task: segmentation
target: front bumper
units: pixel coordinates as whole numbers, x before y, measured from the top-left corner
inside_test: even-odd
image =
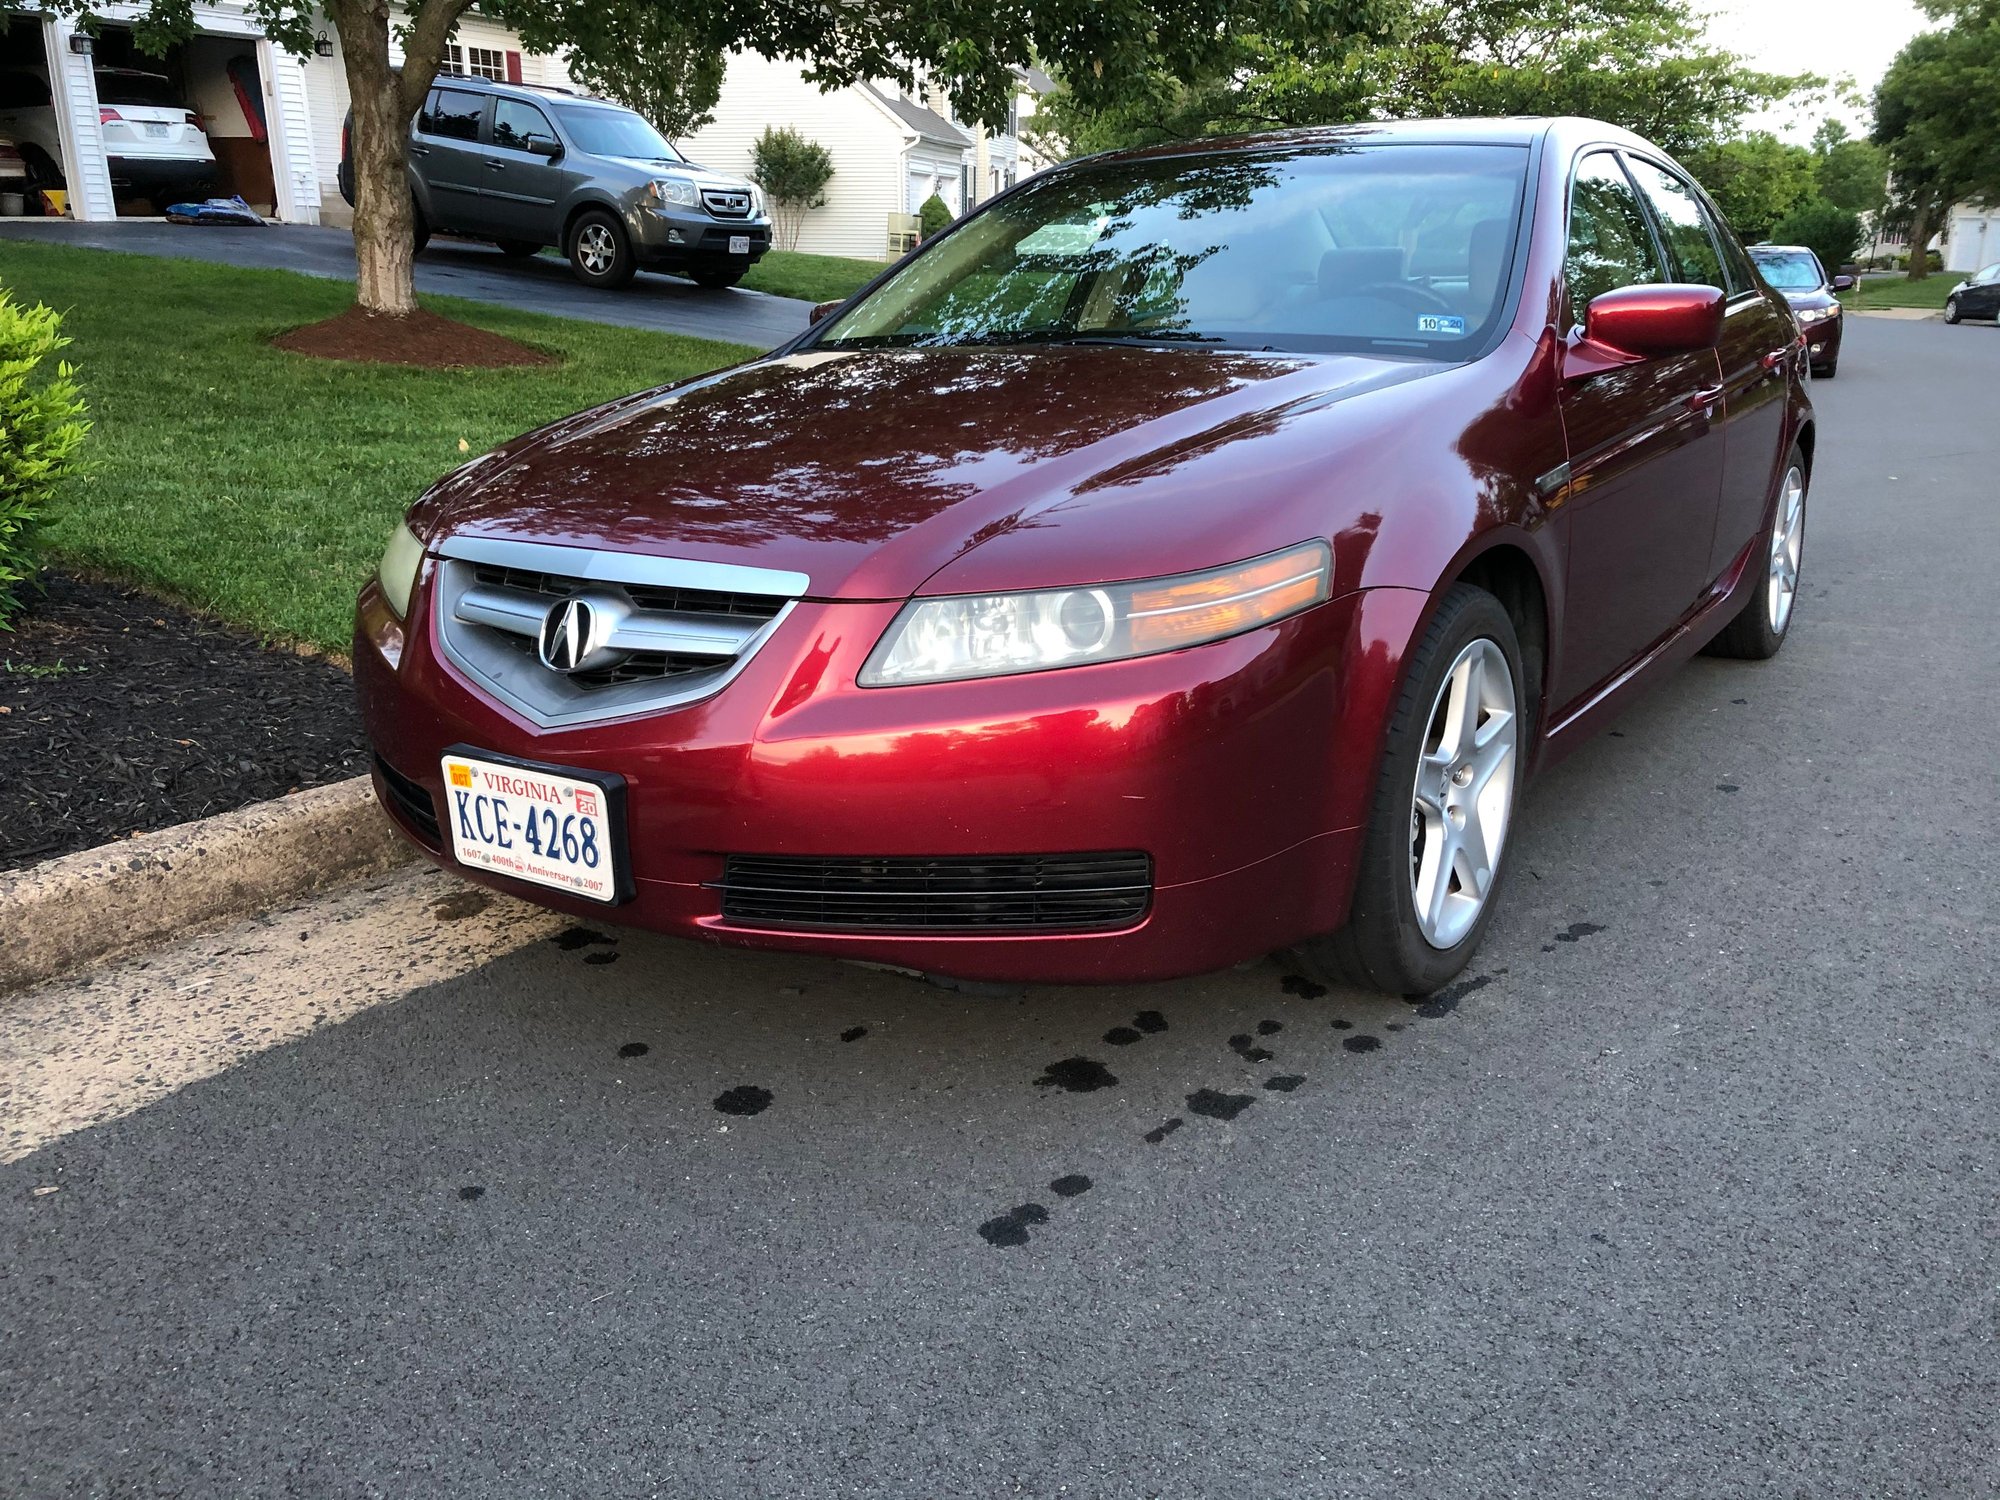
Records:
[[[691,209],[664,210],[646,201],[631,208],[625,218],[639,259],[650,264],[676,264],[697,261],[745,260],[745,256],[731,256],[728,243],[736,236],[749,240],[747,263],[754,263],[771,249],[772,230],[768,219],[722,220]]]
[[[1211,971],[1337,927],[1343,922],[1390,686],[1380,642],[1405,639],[1423,597],[1392,589],[1348,596],[1250,634],[1169,655],[978,682],[862,690],[854,676],[899,606],[894,602],[800,603],[732,683],[702,703],[581,728],[538,730],[478,693],[433,649],[424,580],[405,633],[371,584],[359,603],[354,667],[365,725],[381,762],[445,806],[439,757],[452,744],[625,778],[634,897],[613,908],[459,868],[441,841],[397,823],[439,865],[561,911],[715,942],[832,955],[975,979],[1072,982],[1136,981]],[[724,919],[718,883],[729,854],[892,857],[1066,853],[1141,850],[1153,858],[1153,900],[1140,921],[1116,931],[940,934],[761,927]],[[378,796],[397,807],[378,773]]]
[[[1814,365],[1824,365],[1837,357],[1840,347],[1845,314],[1802,327],[1802,331],[1807,347],[1809,361]]]

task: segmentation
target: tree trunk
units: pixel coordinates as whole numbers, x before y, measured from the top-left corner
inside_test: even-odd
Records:
[[[1920,199],[1914,207],[1910,237],[1910,250],[1906,278],[1911,281],[1920,281],[1928,277],[1928,240],[1931,234],[1931,206],[1928,199]]]
[[[327,8],[341,39],[351,104],[348,144],[355,198],[353,231],[357,266],[357,303],[365,312],[400,317],[416,312],[413,266],[414,207],[407,180],[407,143],[411,111],[404,108],[400,80],[390,63],[387,7],[353,0],[335,0]]]

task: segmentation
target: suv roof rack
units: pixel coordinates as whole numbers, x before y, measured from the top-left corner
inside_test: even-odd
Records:
[[[568,97],[596,100],[597,96],[584,94],[576,90],[558,85],[529,83],[498,79],[441,66],[435,75],[436,79],[446,79],[486,86],[517,88],[540,93],[558,94]]]

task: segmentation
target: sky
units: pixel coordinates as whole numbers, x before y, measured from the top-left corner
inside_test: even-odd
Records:
[[[1752,128],[1765,128],[1804,142],[1824,112],[1839,114],[1857,134],[1865,132],[1869,122],[1866,101],[1900,47],[1929,22],[1910,0],[1760,0],[1710,0],[1710,34],[1717,44],[1744,55],[1755,67],[1771,72],[1816,74],[1832,80],[1851,78],[1864,98],[1861,106],[1805,112],[1780,111],[1745,122]]]

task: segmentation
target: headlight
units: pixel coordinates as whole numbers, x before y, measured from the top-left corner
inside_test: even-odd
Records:
[[[691,207],[698,205],[698,190],[693,180],[676,177],[665,177],[652,180],[649,184],[650,195],[658,202]]]
[[[1326,541],[1315,541],[1245,562],[1195,573],[1143,581],[1005,595],[956,596],[913,600],[902,609],[858,676],[863,688],[968,679],[1139,657],[1215,641],[1289,616],[1329,598],[1332,552]]]
[[[1836,305],[1827,307],[1802,310],[1797,315],[1799,322],[1803,325],[1815,324],[1836,316],[1839,310]]]
[[[764,193],[759,186],[752,184],[750,188],[752,216],[761,218],[765,215],[766,203]]]
[[[406,617],[423,553],[423,546],[406,524],[399,523],[389,540],[377,570],[377,578],[386,601],[399,619]]]

